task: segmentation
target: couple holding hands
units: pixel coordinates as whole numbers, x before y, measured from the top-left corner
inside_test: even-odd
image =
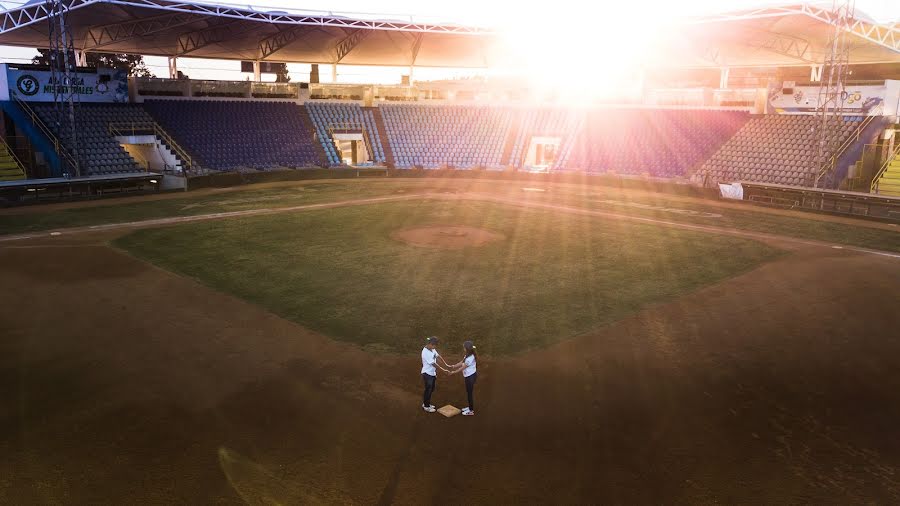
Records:
[[[426,341],[426,345],[421,352],[422,366],[421,372],[425,387],[424,391],[422,408],[427,412],[435,412],[435,406],[431,404],[431,396],[436,386],[436,367],[449,374],[453,374],[462,371],[469,405],[461,411],[464,416],[475,416],[473,394],[474,386],[477,378],[475,345],[470,340],[463,343],[465,354],[463,360],[453,365],[448,364],[439,353],[436,348],[438,341],[438,337],[429,337]],[[442,364],[438,363],[438,359]]]

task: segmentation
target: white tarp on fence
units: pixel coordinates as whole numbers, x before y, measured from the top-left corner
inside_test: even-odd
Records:
[[[743,189],[741,183],[735,183],[727,184],[719,183],[720,194],[722,198],[734,199],[739,200],[743,200]]]

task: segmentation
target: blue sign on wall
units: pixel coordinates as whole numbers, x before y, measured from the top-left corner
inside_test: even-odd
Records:
[[[10,92],[22,100],[29,101],[53,101],[55,93],[65,94],[74,93],[80,102],[128,102],[127,76],[124,71],[99,68],[96,73],[82,72],[77,73],[69,82],[65,82],[61,79],[55,79],[50,71],[11,67],[7,65],[6,72],[7,84]]]

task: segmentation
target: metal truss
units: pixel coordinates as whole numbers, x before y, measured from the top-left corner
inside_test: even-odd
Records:
[[[27,5],[0,13],[0,34],[30,25],[39,22],[47,21],[51,14],[51,3],[47,2],[38,3]],[[68,12],[95,2],[98,0],[64,0],[59,2]]]
[[[726,64],[725,59],[719,47],[715,46],[704,46],[701,54],[701,58],[717,66],[723,66]]]
[[[411,56],[409,65],[414,67],[421,45],[422,41],[424,37],[422,33],[414,33],[414,38],[411,50]]]
[[[826,188],[834,186],[835,171],[842,142],[843,115],[845,111],[845,86],[849,77],[850,43],[847,39],[851,31],[847,28],[855,17],[855,0],[834,0],[831,15],[835,19],[834,32],[829,41],[828,50],[822,68],[822,77],[816,112],[816,141],[810,166],[810,170],[814,186]]]
[[[68,8],[59,0],[48,0],[46,4],[48,8],[49,62],[51,76],[50,85],[53,91],[56,134],[63,140],[63,150],[70,149],[73,175],[68,172],[68,168],[63,169],[63,176],[82,176],[81,158],[78,154],[81,150],[77,139],[78,131],[76,117],[76,107],[80,101],[80,93],[79,88],[83,86],[77,75],[75,53],[72,32],[67,20]]]
[[[806,15],[840,28],[846,32],[900,53],[900,24],[885,25],[862,20],[854,16],[847,20],[843,20],[833,12],[818,6],[803,4],[803,9]]]
[[[224,5],[202,4],[170,0],[62,0],[63,4],[70,10],[74,8],[96,3],[142,8],[207,16],[214,16],[267,23],[317,26],[412,32],[461,34],[466,35],[486,35],[495,33],[494,29],[454,24],[419,22],[412,20],[378,20],[358,19],[330,14],[275,11],[259,11]],[[23,6],[2,13],[3,18],[0,22],[0,34],[38,21],[47,20],[47,7],[43,4]]]
[[[900,26],[880,24],[867,21],[854,17],[847,23],[842,22],[829,8],[804,3],[795,5],[775,7],[765,7],[697,17],[690,19],[687,23],[698,24],[748,20],[780,17],[794,15],[803,15],[831,25],[868,41],[896,52],[900,53]]]
[[[340,61],[372,33],[374,30],[362,29],[354,29],[343,39],[336,44],[334,48],[334,54],[335,58],[333,62],[335,64],[340,63]]]
[[[177,51],[175,56],[183,56],[209,45],[224,42],[230,37],[247,30],[234,30],[234,25],[239,24],[241,21],[233,20],[219,23],[197,31],[183,33],[178,36],[177,43]]]
[[[258,60],[263,60],[280,50],[296,41],[301,39],[311,33],[311,31],[298,26],[282,29],[277,33],[260,40],[258,44]]]
[[[765,36],[761,41],[752,43],[751,46],[778,54],[807,63],[814,63],[814,61],[808,58],[810,50],[810,43],[805,39],[798,37],[762,30],[759,31]]]
[[[176,13],[167,13],[157,16],[100,26],[90,28],[84,38],[83,50],[88,51],[95,50],[105,46],[134,38],[149,35],[208,18],[205,16],[200,16],[175,12]]]

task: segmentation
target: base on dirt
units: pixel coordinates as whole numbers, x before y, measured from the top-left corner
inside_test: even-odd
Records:
[[[451,405],[446,405],[436,410],[441,414],[449,418],[460,414],[461,410]]]

